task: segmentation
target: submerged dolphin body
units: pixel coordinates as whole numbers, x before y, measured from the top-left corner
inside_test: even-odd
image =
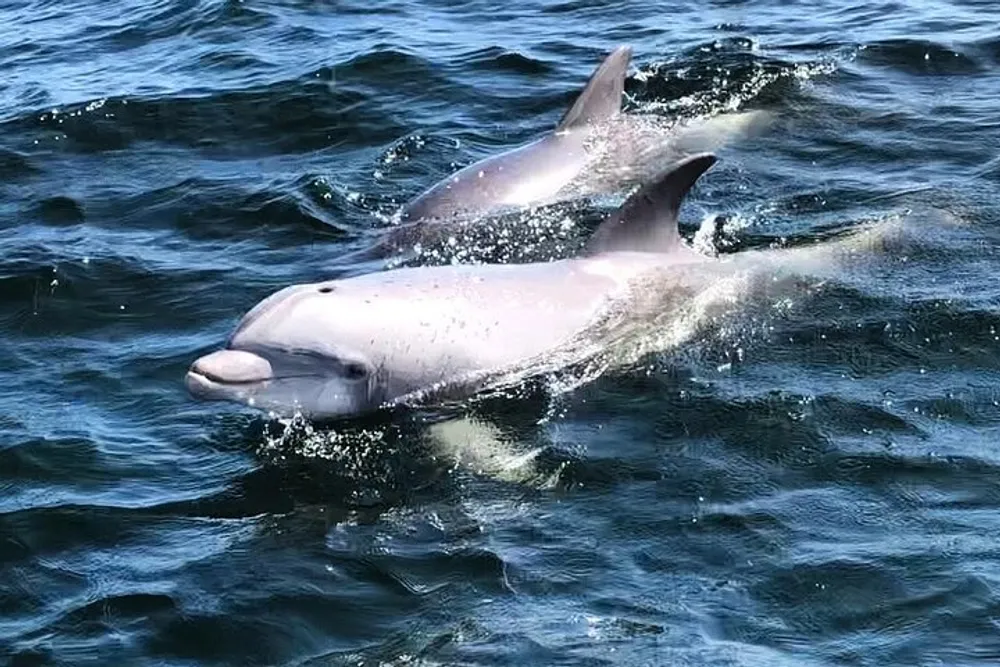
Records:
[[[185,376],[189,392],[201,399],[234,401],[287,416],[297,412],[318,420],[366,413],[423,392],[452,387],[471,394],[483,377],[531,364],[533,360],[554,358],[555,352],[580,340],[616,308],[629,307],[630,295],[645,276],[665,268],[688,273],[712,260],[688,248],[680,238],[676,220],[685,194],[717,158],[705,153],[687,159],[628,198],[596,231],[579,257],[543,263],[431,266],[404,268],[345,279],[290,286],[267,297],[242,318],[224,348],[196,359]]]
[[[573,180],[587,167],[591,156],[586,147],[590,126],[614,118],[620,112],[625,78],[632,54],[631,47],[623,46],[610,53],[592,75],[585,88],[571,108],[565,113],[554,131],[531,143],[482,160],[466,167],[441,181],[402,207],[399,216],[401,222],[487,214],[500,209],[529,206],[548,201]]]

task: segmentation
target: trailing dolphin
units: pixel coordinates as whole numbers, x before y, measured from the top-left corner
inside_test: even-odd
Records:
[[[393,224],[382,232],[373,245],[351,254],[349,258],[362,260],[411,254],[419,249],[448,257],[457,236],[463,249],[473,246],[485,217],[492,228],[512,224],[511,233],[532,232],[520,223],[521,211],[593,196],[616,195],[650,182],[672,164],[697,153],[716,152],[735,139],[757,135],[770,125],[773,116],[763,111],[728,113],[710,117],[667,119],[656,114],[622,113],[625,78],[632,54],[631,48],[623,45],[610,53],[590,77],[586,87],[552,131],[530,143],[479,161],[452,174],[402,206],[396,214]],[[538,230],[547,227],[544,214],[532,220]],[[561,215],[550,224],[561,224]]]
[[[399,213],[400,221],[407,222],[426,219],[479,215],[507,207],[521,207],[541,203],[554,196],[580,174],[591,158],[586,143],[590,126],[610,119],[620,113],[625,77],[632,53],[631,47],[621,46],[608,55],[592,75],[583,91],[552,132],[528,144],[469,165],[438,183],[405,205]]]
[[[688,158],[631,196],[597,229],[580,256],[552,262],[414,267],[366,274],[357,277],[287,287],[267,297],[242,318],[223,349],[198,358],[186,374],[186,387],[197,398],[234,401],[288,416],[296,412],[318,420],[366,413],[426,392],[471,393],[482,386],[483,379],[545,359],[550,363],[561,349],[586,350],[587,333],[620,307],[629,308],[630,295],[644,277],[663,269],[683,272],[712,260],[688,248],[679,237],[677,221],[682,201],[695,182],[717,159],[709,153]]]

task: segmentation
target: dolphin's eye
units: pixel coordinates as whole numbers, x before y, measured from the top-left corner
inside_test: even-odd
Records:
[[[355,362],[350,362],[344,365],[344,374],[347,379],[352,380],[359,380],[363,378],[367,375],[367,369],[363,364]]]
[[[323,286],[318,289],[319,294],[320,293],[327,294],[332,292],[333,288],[329,286]]]

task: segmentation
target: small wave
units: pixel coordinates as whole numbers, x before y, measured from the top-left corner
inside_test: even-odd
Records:
[[[339,87],[332,89],[305,81],[275,85],[262,90],[214,93],[203,97],[117,98],[72,105],[4,123],[8,130],[36,137],[36,142],[57,138],[66,149],[83,152],[121,150],[137,142],[155,142],[166,145],[177,145],[206,151],[225,145],[227,153],[254,152],[296,153],[323,149],[332,145],[366,145],[388,140],[404,128],[395,125],[371,96]]]
[[[366,147],[388,142],[405,133],[412,117],[402,118],[394,109],[396,101],[412,100],[412,92],[422,96],[438,75],[425,60],[395,50],[380,50],[359,55],[343,63],[323,67],[297,78],[268,84],[224,90],[215,88],[184,90],[168,95],[134,95],[105,97],[42,110],[8,119],[0,124],[7,132],[34,137],[34,145],[59,143],[63,150],[86,152],[120,150],[144,141],[208,151],[218,148],[228,155],[269,153],[292,154],[326,149],[334,145],[341,147]],[[410,91],[394,100],[386,85]],[[219,52],[213,52],[212,58],[223,57]]]
[[[62,196],[56,196],[47,198],[39,202],[36,208],[38,218],[49,224],[58,225],[70,225],[83,223],[86,218],[81,204],[70,197]]]
[[[626,81],[626,90],[631,105],[648,112],[669,113],[685,116],[735,111],[771,104],[787,105],[790,89],[797,84],[836,72],[835,61],[792,63],[762,55],[753,39],[733,37],[701,45],[663,63],[648,65]]]
[[[14,181],[31,176],[40,172],[29,157],[19,152],[0,148],[0,178],[7,182]]]
[[[972,57],[963,52],[930,41],[913,39],[892,39],[864,44],[857,50],[857,61],[866,64],[894,69],[911,75],[947,75],[976,74],[983,71],[983,66]]]
[[[458,58],[453,62],[452,66],[472,69],[476,71],[510,73],[532,77],[550,75],[554,72],[552,65],[546,61],[530,57],[519,52],[493,46],[473,51]]]
[[[1000,37],[996,38],[984,39],[972,44],[970,48],[981,54],[995,64],[1000,64]]]

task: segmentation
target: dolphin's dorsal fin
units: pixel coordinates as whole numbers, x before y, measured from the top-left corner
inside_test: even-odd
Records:
[[[620,111],[625,78],[632,54],[632,48],[628,46],[621,46],[607,56],[602,63],[592,75],[585,88],[573,105],[564,115],[557,126],[556,131],[565,131],[594,121],[609,118]]]
[[[611,216],[600,225],[585,247],[584,254],[591,255],[614,251],[670,252],[680,244],[678,225],[679,210],[685,196],[700,176],[716,162],[718,158],[710,153],[703,153],[688,157],[641,188],[627,199]]]

